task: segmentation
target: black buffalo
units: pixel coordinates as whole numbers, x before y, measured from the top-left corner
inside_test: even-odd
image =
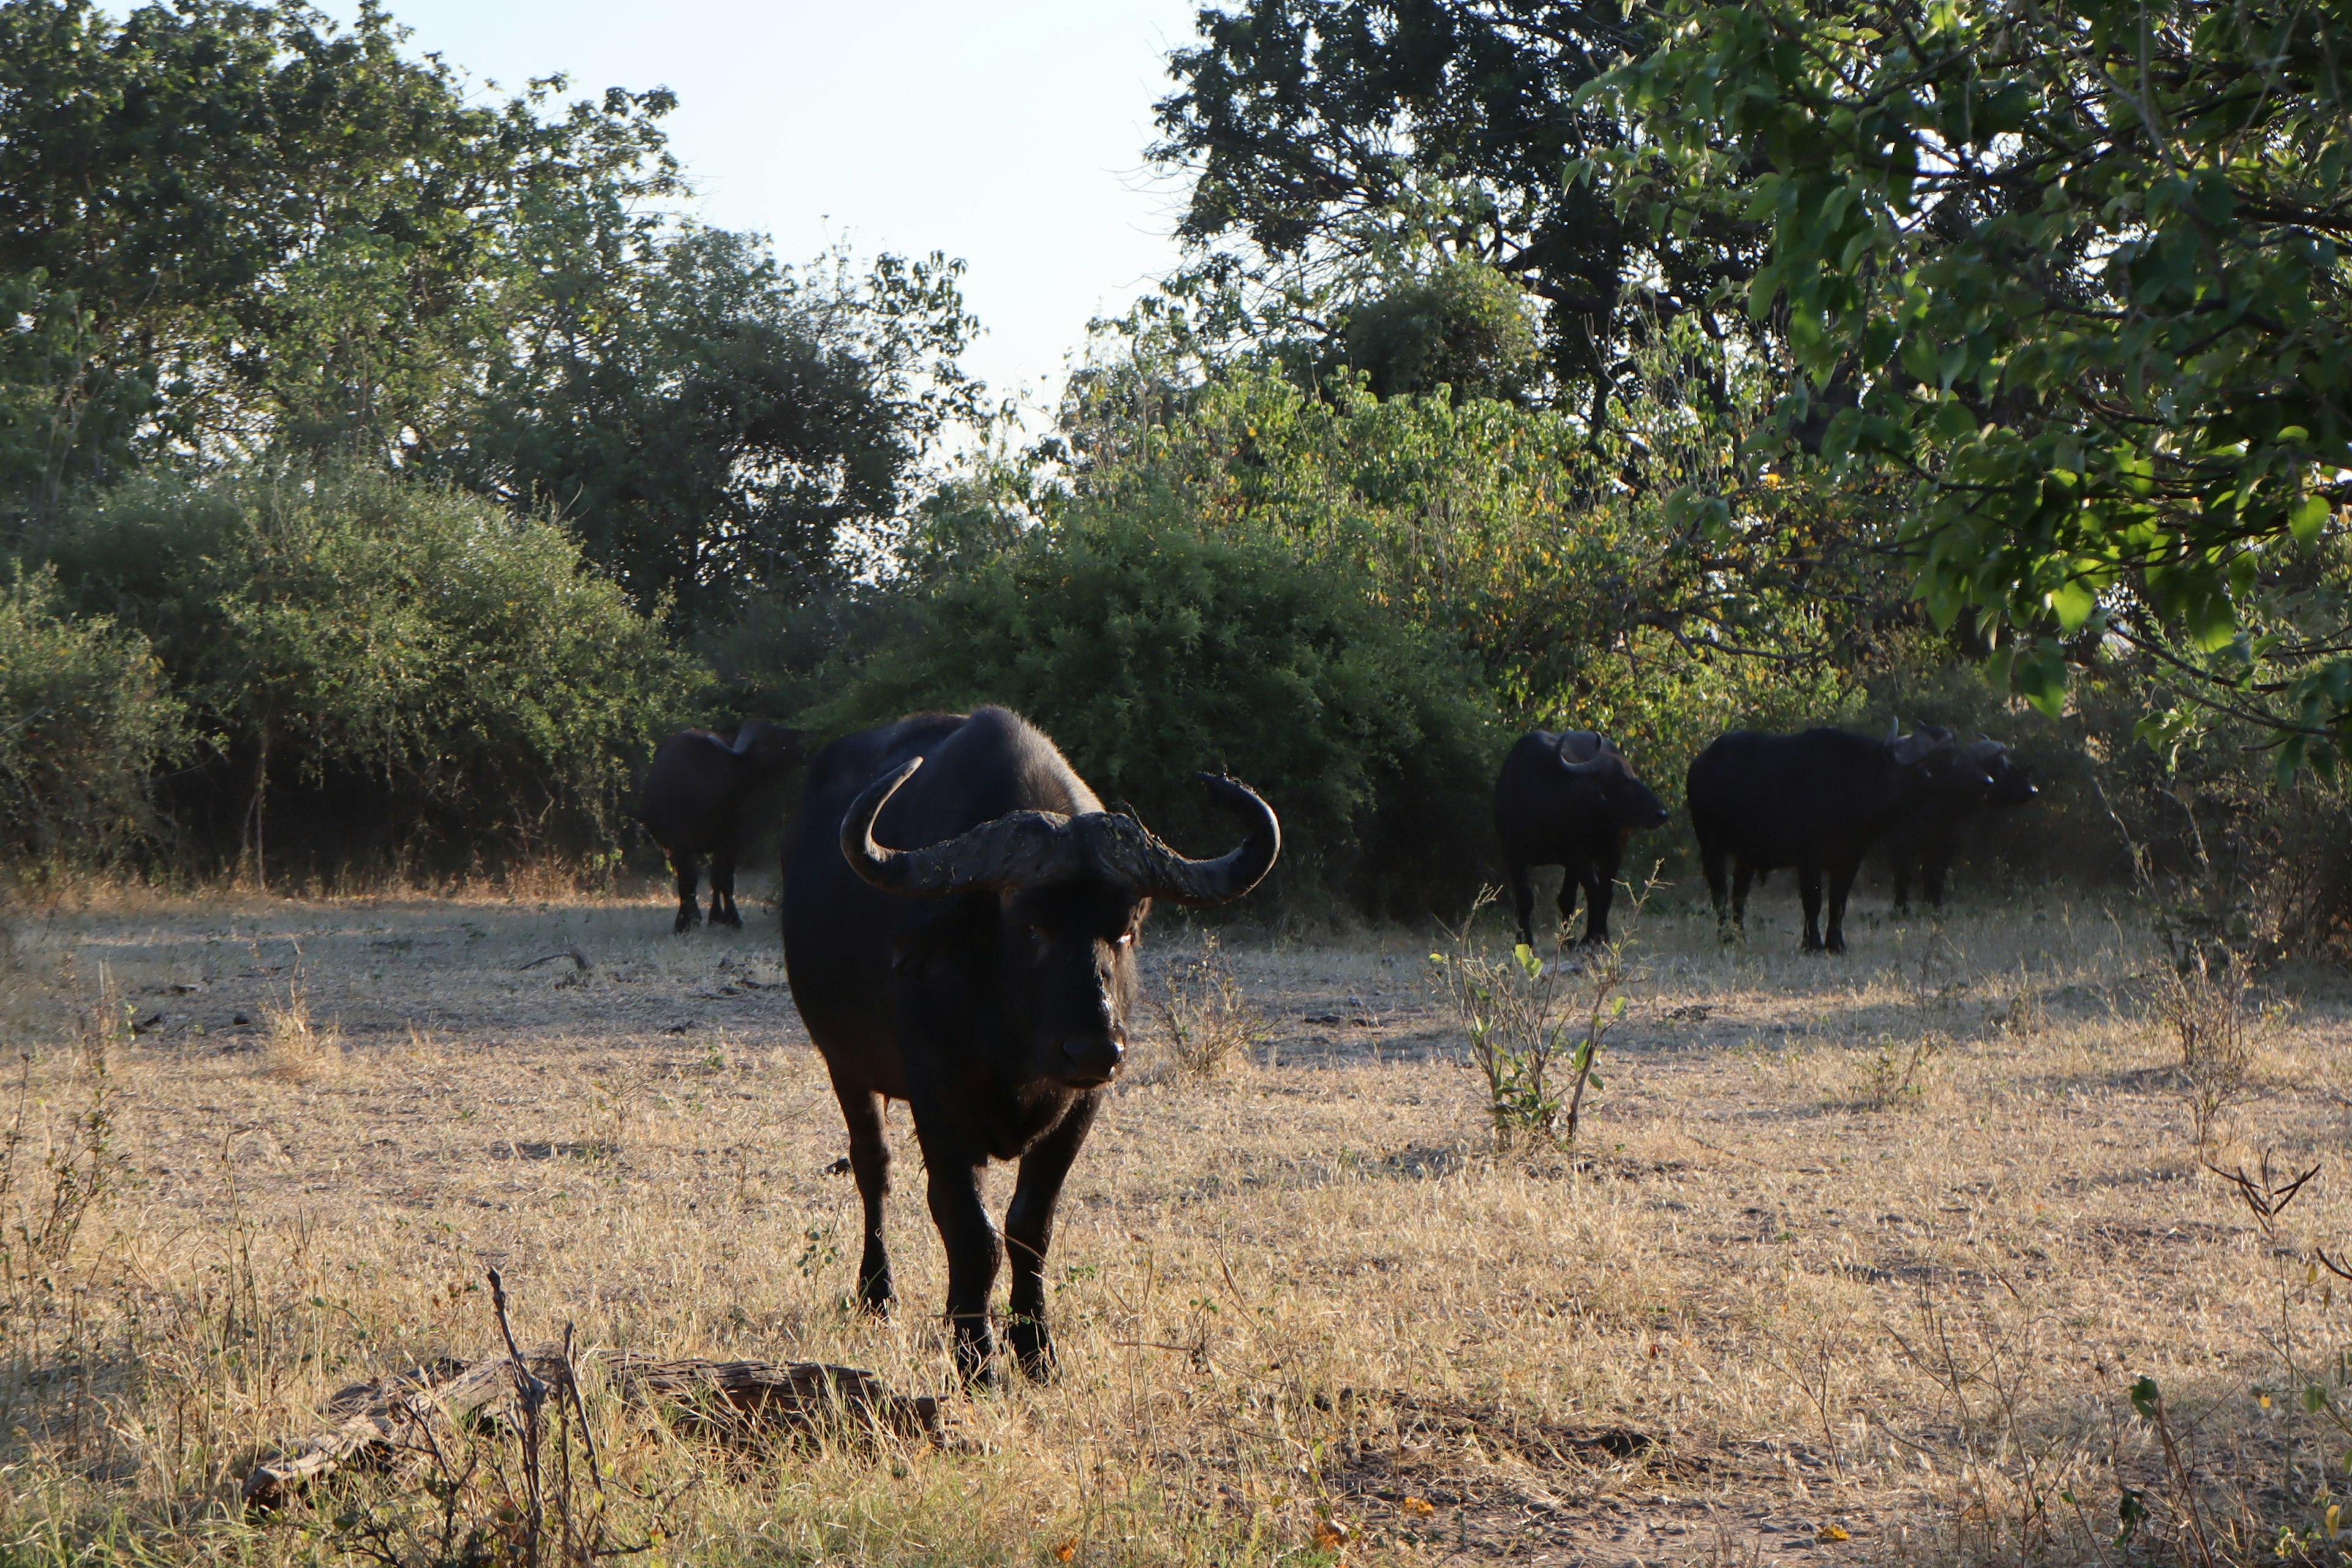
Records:
[[[1521,737],[1505,759],[1495,790],[1494,817],[1522,942],[1532,944],[1530,867],[1548,864],[1564,868],[1558,905],[1563,927],[1572,919],[1580,885],[1586,895],[1585,943],[1608,941],[1608,917],[1624,846],[1633,831],[1662,826],[1670,814],[1654,793],[1637,779],[1612,742],[1595,731],[1573,731],[1558,734],[1538,731]]]
[[[887,1313],[894,1293],[882,1223],[889,1159],[881,1116],[887,1098],[908,1101],[926,1170],[929,1206],[948,1254],[948,1315],[965,1376],[986,1378],[994,1349],[987,1314],[1000,1258],[999,1234],[983,1202],[982,1177],[990,1160],[1020,1162],[1003,1234],[1013,1269],[1008,1333],[1024,1370],[1041,1379],[1052,1370],[1043,1271],[1057,1195],[1124,1053],[1139,930],[1155,898],[1192,905],[1223,904],[1250,890],[1274,864],[1280,845],[1276,816],[1255,793],[1229,778],[1199,775],[1248,830],[1244,845],[1217,860],[1187,860],[1128,816],[1110,814],[1045,736],[1010,710],[984,707],[968,715],[922,715],[837,740],[813,760],[782,901],[785,957],[794,1001],[828,1068],[845,1121],[865,1220],[858,1290],[868,1310]]]
[[[1934,803],[1978,798],[1992,783],[1948,730],[1925,725],[1907,737],[1897,727],[1882,742],[1824,727],[1789,736],[1737,731],[1720,737],[1691,762],[1685,786],[1692,820],[1719,925],[1727,916],[1727,867],[1730,871],[1728,919],[1744,928],[1744,908],[1752,878],[1769,869],[1793,866],[1798,872],[1806,921],[1803,951],[1843,952],[1843,919],[1853,882],[1873,841],[1902,820]],[[1824,872],[1830,879],[1826,941],[1820,922]]]
[[[759,786],[782,775],[804,758],[803,734],[755,719],[745,721],[730,742],[707,730],[688,729],[670,737],[657,749],[641,789],[637,816],[648,833],[666,852],[676,877],[679,905],[673,931],[685,933],[702,917],[697,900],[698,861],[709,858],[711,888],[710,923],[741,928],[733,891],[745,805]]]
[[[1894,875],[1894,907],[1899,911],[1908,909],[1911,883],[1917,879],[1930,907],[1942,908],[1947,876],[1955,856],[1958,825],[1985,806],[2004,810],[2027,804],[2038,795],[2038,789],[2011,758],[2007,745],[1985,736],[1965,747],[1963,755],[1984,769],[1990,784],[1980,797],[1935,800],[1890,829],[1885,841]]]

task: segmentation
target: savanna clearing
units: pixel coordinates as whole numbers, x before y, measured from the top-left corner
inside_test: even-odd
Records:
[[[2236,1561],[2334,1560],[2330,1507],[2352,1439],[2335,1414],[2352,1352],[2352,1304],[2312,1251],[2352,1247],[2352,1175],[2344,1169],[2352,1000],[2333,973],[2286,973],[2247,1002],[2254,1051],[2242,1073],[2190,1072],[2158,1000],[2163,952],[2133,905],[2052,891],[1903,922],[1865,902],[1843,961],[1797,955],[1792,890],[1774,883],[1744,949],[1723,950],[1683,889],[1653,900],[1579,1148],[1499,1153],[1422,935],[1226,939],[1217,949],[1252,1021],[1244,1058],[1205,1078],[1175,1061],[1157,1012],[1138,1018],[1138,1058],[1072,1176],[1050,1264],[1062,1379],[960,1396],[934,1312],[944,1285],[904,1110],[892,1116],[900,1319],[877,1325],[848,1311],[857,1220],[838,1111],[792,1006],[767,907],[741,931],[669,937],[666,899],[89,899],[19,919],[7,963],[6,1326],[0,1330],[0,1561],[504,1562],[500,1521],[470,1514],[510,1463],[494,1428],[467,1487],[404,1470],[326,1483],[275,1517],[239,1520],[237,1489],[257,1453],[305,1432],[339,1385],[500,1343],[484,1269],[503,1271],[519,1335],[681,1356],[843,1362],[945,1402],[945,1444],[717,1447],[589,1393],[621,1561],[839,1563]],[[1202,939],[1163,912],[1147,940],[1148,1001],[1175,980],[1201,1005]],[[2318,1174],[2269,1223],[2200,1157],[2220,1165]]]

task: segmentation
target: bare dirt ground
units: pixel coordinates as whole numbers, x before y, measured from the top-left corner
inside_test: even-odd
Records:
[[[1432,987],[1428,933],[1224,941],[1221,950],[1257,1020],[1244,1063],[1207,1080],[1177,1070],[1152,1026],[1070,1183],[1051,1266],[1064,1378],[948,1403],[953,1440],[940,1452],[782,1454],[717,1466],[655,1436],[609,1433],[615,1469],[664,1500],[655,1561],[1723,1563],[2333,1560],[2330,1505],[2347,1486],[2352,1324],[2313,1247],[2352,1247],[2347,999],[2333,973],[2280,974],[2252,1000],[2261,1046],[2242,1082],[2192,1079],[2149,995],[2162,954],[2129,902],[2061,891],[1960,909],[1943,923],[1861,914],[1845,959],[1800,958],[1787,889],[1774,889],[1745,948],[1719,948],[1709,918],[1655,900],[1579,1147],[1497,1152],[1459,1026]],[[944,1283],[903,1112],[893,1234],[906,1311],[880,1325],[846,1310],[856,1222],[837,1110],[789,1000],[772,923],[672,939],[661,900],[151,899],[117,894],[19,918],[5,980],[11,1064],[0,1434],[0,1560],[410,1561],[329,1498],[282,1521],[238,1522],[231,1500],[257,1447],[299,1432],[338,1383],[491,1343],[482,1270],[502,1269],[523,1331],[657,1352],[848,1362],[909,1391],[955,1394],[933,1317]],[[2272,1224],[2199,1158],[2197,1084],[2207,1083],[2215,1163],[2320,1173]],[[1198,964],[1200,937],[1162,918],[1145,949],[1151,988]],[[107,1043],[104,1150],[89,1152],[97,1038]],[[59,1218],[100,1167],[110,1174],[74,1226]]]

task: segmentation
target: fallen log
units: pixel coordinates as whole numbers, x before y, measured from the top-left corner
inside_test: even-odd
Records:
[[[895,1394],[868,1371],[827,1363],[658,1360],[631,1352],[592,1352],[568,1360],[559,1344],[542,1344],[518,1352],[528,1374],[554,1388],[570,1387],[579,1366],[598,1367],[625,1403],[649,1407],[701,1435],[743,1442],[825,1435],[892,1437],[939,1444],[942,1440],[938,1399]],[[441,1436],[495,1418],[488,1407],[515,1393],[518,1354],[499,1351],[461,1362],[451,1360],[348,1385],[328,1399],[322,1415],[334,1420],[254,1467],[242,1489],[247,1505],[263,1510],[282,1505],[295,1490],[338,1470],[383,1468],[401,1458],[431,1456]]]

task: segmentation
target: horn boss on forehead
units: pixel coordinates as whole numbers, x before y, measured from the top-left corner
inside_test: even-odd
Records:
[[[1194,860],[1175,852],[1133,818],[1096,812],[1073,817],[1045,811],[1019,811],[993,819],[950,840],[917,848],[890,850],[873,838],[873,824],[892,795],[922,765],[919,757],[867,787],[844,817],[840,834],[842,853],[861,879],[883,889],[908,896],[943,897],[980,889],[1003,890],[1071,880],[1089,871],[1124,880],[1143,893],[1197,907],[1223,903],[1244,895],[1264,877],[1279,854],[1279,821],[1260,796],[1237,781],[1205,773],[1197,775],[1216,793],[1223,806],[1247,823],[1251,831],[1242,846],[1217,859]]]

